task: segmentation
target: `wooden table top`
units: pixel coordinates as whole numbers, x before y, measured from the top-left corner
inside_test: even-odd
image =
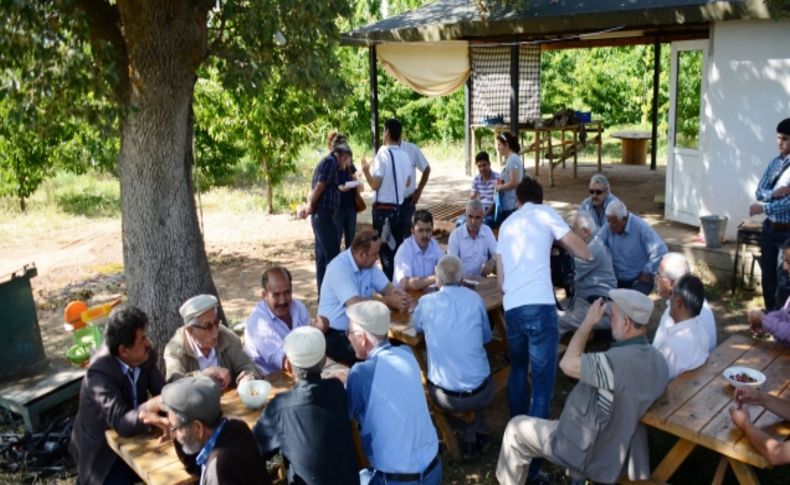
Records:
[[[610,133],[610,137],[631,140],[646,140],[652,138],[652,134],[648,132],[643,131],[629,130],[624,131],[619,131]]]
[[[174,446],[171,440],[160,442],[157,434],[149,434],[126,438],[120,437],[115,430],[110,429],[105,433],[108,444],[147,484],[152,485],[158,484],[167,485],[187,484],[196,482],[197,478],[187,473],[177,456]],[[221,398],[221,405],[224,415],[239,418],[252,427],[262,413],[262,409],[250,410],[242,402],[235,388],[225,392]],[[293,379],[287,374],[283,372],[276,372],[264,378],[273,384],[270,393],[270,400],[276,395],[292,388],[294,384]]]
[[[707,361],[702,367],[683,374],[670,383],[665,394],[643,415],[642,422],[744,463],[761,468],[770,466],[763,456],[753,447],[746,436],[732,423],[728,409],[734,405],[733,388],[721,374],[726,368],[737,365],[761,370],[767,377],[762,390],[786,398],[790,398],[790,351],[775,343],[755,340],[740,335],[736,335],[729,338],[712,352]],[[749,406],[749,411],[753,422],[770,434],[782,440],[790,436],[790,424],[760,406]]]

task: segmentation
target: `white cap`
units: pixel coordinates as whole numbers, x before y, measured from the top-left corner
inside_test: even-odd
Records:
[[[370,300],[357,303],[350,306],[346,311],[347,316],[356,325],[373,335],[380,336],[384,336],[388,335],[391,316],[389,308],[382,302]]]
[[[294,367],[305,369],[312,367],[319,363],[325,357],[326,344],[324,335],[321,331],[314,327],[308,326],[303,326],[295,329],[288,333],[284,340],[284,350],[287,358]]]
[[[208,294],[200,294],[189,299],[184,303],[183,303],[179,310],[179,311],[185,324],[192,325],[196,323],[197,317],[209,310],[218,307],[218,301],[215,296]]]
[[[638,324],[647,325],[654,309],[654,304],[649,297],[635,290],[629,289],[611,289],[608,294],[611,299],[626,316]]]

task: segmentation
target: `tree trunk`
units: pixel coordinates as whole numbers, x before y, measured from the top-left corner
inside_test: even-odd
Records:
[[[130,303],[140,307],[150,316],[148,335],[160,353],[181,321],[178,309],[186,299],[200,293],[217,293],[212,278],[198,221],[191,174],[193,161],[192,144],[193,133],[192,106],[196,70],[206,53],[206,5],[188,0],[173,0],[166,2],[135,2],[119,0],[118,4],[128,56],[129,90],[121,126],[121,147],[118,164],[121,187],[123,254]]]
[[[266,157],[262,157],[261,162],[265,177],[267,194],[268,214],[273,214],[273,186],[271,178],[270,168]]]

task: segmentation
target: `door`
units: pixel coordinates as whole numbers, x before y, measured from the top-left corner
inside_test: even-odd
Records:
[[[666,195],[665,216],[670,219],[697,226],[699,225],[699,215],[700,188],[704,185],[705,175],[701,153],[702,140],[704,135],[701,120],[703,109],[703,94],[706,88],[706,73],[708,40],[675,42],[671,44],[670,98],[667,146],[668,161],[666,179]]]

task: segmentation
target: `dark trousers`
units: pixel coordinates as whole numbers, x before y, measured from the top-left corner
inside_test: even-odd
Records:
[[[350,367],[359,360],[356,359],[355,353],[348,339],[348,337],[344,331],[329,328],[325,336],[326,346],[326,356],[335,361]]]
[[[314,239],[317,287],[320,296],[321,287],[326,268],[330,261],[339,254],[339,239],[333,213],[326,211],[319,211],[311,214],[311,223],[314,234]]]
[[[401,207],[401,221],[402,233],[406,239],[411,233],[413,225],[413,216],[416,208],[413,202],[413,195],[405,198]]]
[[[761,239],[761,257],[760,262],[762,274],[762,287],[765,311],[769,312],[781,308],[790,293],[790,279],[786,273],[781,267],[782,263],[780,258],[782,245],[790,236],[790,230],[775,230],[771,222],[767,218],[763,224]]]
[[[357,216],[356,207],[352,205],[347,207],[342,206],[336,213],[334,218],[338,231],[338,240],[339,242],[345,237],[345,248],[350,248],[355,235],[356,230]]]
[[[395,210],[378,208],[375,204],[372,210],[372,221],[373,227],[379,234],[383,236],[382,231],[386,221],[389,220],[390,229],[396,244],[394,249],[389,247],[386,240],[382,239],[380,250],[380,259],[383,271],[389,280],[392,280],[394,269],[394,256],[398,248],[403,241],[403,236],[402,217],[399,210]]]
[[[512,214],[515,212],[515,208],[511,210],[500,210],[494,223],[496,228],[500,227],[503,222]]]
[[[487,377],[483,390],[473,395],[465,396],[450,395],[443,389],[429,381],[429,391],[432,398],[439,407],[452,413],[474,411],[474,418],[472,422],[466,422],[459,419],[450,414],[448,418],[452,427],[463,435],[464,442],[474,444],[477,440],[478,435],[486,435],[486,428],[483,413],[483,409],[492,403],[494,396],[494,385],[492,377]]]
[[[119,485],[134,484],[142,482],[142,479],[120,458],[116,458],[115,462],[110,470],[108,475],[105,479],[104,483],[107,485]]]

